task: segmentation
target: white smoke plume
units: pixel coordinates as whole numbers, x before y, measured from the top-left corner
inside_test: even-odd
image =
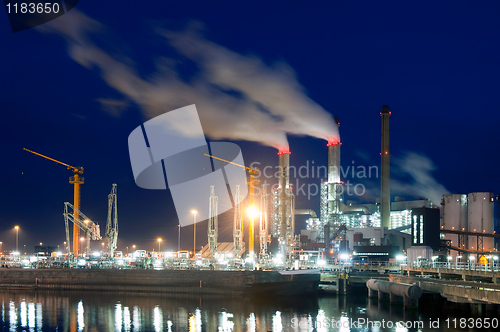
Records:
[[[173,48],[182,56],[194,61],[201,71],[188,83],[181,79],[176,68],[177,60],[159,56],[156,62],[157,72],[145,78],[136,72],[129,59],[119,60],[92,42],[89,33],[103,30],[102,25],[74,8],[71,12],[41,27],[40,32],[57,33],[65,38],[70,56],[78,63],[90,69],[97,69],[106,83],[140,106],[145,116],[151,118],[180,107],[196,103],[204,131],[210,138],[254,141],[281,149],[288,149],[287,134],[312,136],[331,141],[339,140],[338,130],[331,115],[307,96],[303,88],[298,81],[292,68],[282,62],[268,66],[257,57],[239,54],[205,39],[191,30],[178,32],[159,30],[160,35],[165,37],[165,44]],[[112,101],[105,100],[104,106],[117,106]],[[177,128],[183,132],[187,128]]]
[[[391,193],[394,193],[402,195],[410,195],[431,200],[434,205],[439,205],[441,201],[443,194],[449,194],[449,191],[432,176],[432,172],[437,169],[433,162],[427,157],[414,152],[409,152],[401,158],[393,158],[392,162],[396,167],[393,172],[400,175],[408,175],[412,178],[410,182],[399,180],[391,176]]]

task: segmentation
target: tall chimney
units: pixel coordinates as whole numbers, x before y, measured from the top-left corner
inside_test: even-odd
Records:
[[[333,224],[330,226],[338,227],[338,215],[340,212],[340,194],[341,190],[340,171],[340,147],[342,143],[338,140],[328,142],[328,187],[328,211],[330,222]],[[334,120],[339,128],[340,125],[338,118],[334,116]]]
[[[384,227],[390,228],[390,143],[389,118],[391,114],[388,106],[383,106],[381,114],[382,120],[382,133],[381,156],[381,209],[380,207],[381,215],[381,226]]]
[[[280,244],[281,250],[283,255],[286,255],[287,250],[286,245],[287,223],[287,204],[289,200],[287,194],[287,190],[289,187],[289,168],[290,164],[289,162],[290,152],[286,150],[278,152],[279,158],[279,173],[280,171],[279,182],[280,196],[279,201],[280,221],[279,230]]]

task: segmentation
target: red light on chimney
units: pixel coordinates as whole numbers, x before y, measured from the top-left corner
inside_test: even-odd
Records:
[[[284,151],[280,151],[279,150],[278,155],[288,154],[291,154],[290,151],[286,150],[282,150]]]

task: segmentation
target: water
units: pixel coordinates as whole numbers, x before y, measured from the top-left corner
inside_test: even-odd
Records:
[[[460,328],[460,320],[453,322],[453,318],[477,317],[483,322],[485,317],[493,318],[498,316],[498,307],[488,307],[488,311],[470,313],[470,306],[444,305],[442,301],[430,299],[424,301],[420,311],[406,310],[400,305],[392,305],[367,298],[364,292],[351,294],[346,296],[317,297],[282,299],[264,299],[176,296],[163,294],[42,291],[12,291],[0,290],[1,316],[0,325],[3,331],[179,331],[199,332],[204,331],[224,332],[237,331],[316,331],[320,332],[333,331],[395,331],[399,332],[412,331],[477,331],[477,326]],[[431,322],[435,326],[439,318],[439,328],[430,327]]]

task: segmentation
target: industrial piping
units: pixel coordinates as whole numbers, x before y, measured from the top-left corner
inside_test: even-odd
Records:
[[[417,300],[421,297],[422,291],[420,287],[416,285],[405,284],[386,281],[374,279],[369,279],[366,284],[369,292],[369,296],[372,297],[374,292],[378,292],[378,298],[383,299],[385,294],[390,294],[390,299],[392,303],[396,296],[403,297],[403,301],[405,306],[415,306],[418,304]]]
[[[383,106],[381,114],[382,120],[382,133],[381,156],[381,205],[380,209],[381,215],[381,223],[382,227],[390,228],[390,148],[389,125],[389,118],[391,114],[388,106]]]
[[[310,215],[312,219],[313,218],[317,218],[317,215],[315,211],[311,209],[295,209],[294,211],[295,215]]]

